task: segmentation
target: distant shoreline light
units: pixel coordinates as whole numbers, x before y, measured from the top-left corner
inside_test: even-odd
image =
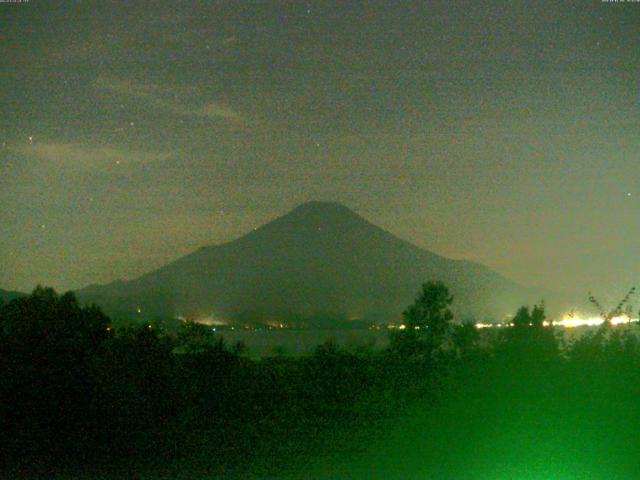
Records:
[[[566,328],[575,328],[585,326],[598,326],[604,323],[604,319],[601,317],[591,317],[583,318],[568,314],[565,314],[561,320],[551,322],[547,321],[543,322],[543,326],[550,326],[551,325]],[[626,315],[622,315],[611,318],[611,325],[618,325],[638,322],[639,318],[632,318]],[[476,327],[480,329],[484,328],[507,327],[513,326],[513,323],[477,323]]]
[[[576,328],[586,326],[598,326],[604,323],[603,318],[598,316],[586,317],[582,317],[575,314],[566,314],[559,320],[542,322],[544,326],[553,326],[567,328]],[[208,315],[207,317],[188,319],[181,315],[176,318],[182,322],[191,321],[213,327],[221,327],[231,325],[227,320],[214,315]],[[475,323],[477,329],[494,328],[501,328],[512,327],[513,323],[509,320],[496,323]],[[633,318],[626,315],[622,315],[611,318],[611,325],[620,325],[639,322],[639,318]],[[394,329],[403,330],[407,329],[405,324],[386,324],[386,328],[392,330]],[[269,322],[269,328],[285,328],[284,323],[277,323]],[[414,328],[420,330],[419,325]]]

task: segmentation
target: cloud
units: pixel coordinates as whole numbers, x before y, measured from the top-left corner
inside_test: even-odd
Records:
[[[160,152],[118,148],[106,145],[93,147],[78,143],[63,143],[41,142],[36,141],[32,144],[17,147],[16,151],[21,154],[35,157],[52,163],[59,167],[75,170],[99,171],[121,175],[131,174],[129,167],[165,160],[171,157],[172,152]]]
[[[195,117],[227,121],[236,125],[243,125],[248,123],[248,119],[244,115],[229,107],[218,102],[211,101],[195,106],[189,104],[182,98],[187,96],[188,90],[183,87],[174,87],[156,84],[135,82],[131,80],[105,77],[99,77],[94,83],[95,88],[100,91],[106,91],[134,99],[142,100],[155,108],[167,111],[185,117]]]
[[[216,103],[208,103],[200,108],[184,111],[196,116],[211,118],[215,118],[217,117],[226,119],[238,123],[243,123],[246,121],[244,117],[236,112],[226,107]]]

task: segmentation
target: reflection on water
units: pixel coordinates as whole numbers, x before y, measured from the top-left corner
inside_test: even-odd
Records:
[[[256,358],[278,354],[293,355],[303,355],[311,353],[319,345],[328,340],[334,340],[338,345],[350,348],[382,348],[388,344],[388,332],[383,330],[379,331],[364,329],[360,330],[292,329],[280,329],[268,330],[226,330],[220,334],[230,345],[241,340],[247,346],[249,355]]]
[[[311,354],[318,345],[330,340],[343,347],[350,349],[359,349],[363,348],[380,349],[388,345],[390,331],[384,328],[379,330],[367,329],[274,329],[248,330],[242,329],[230,330],[228,329],[216,332],[230,345],[240,341],[247,345],[249,357],[258,358],[276,355],[297,356]],[[596,328],[601,321],[596,323],[583,322],[572,325],[558,323],[554,324],[558,335],[564,337],[566,341],[573,341]],[[499,335],[499,331],[510,327],[501,325],[502,329],[492,324],[493,328],[487,328]],[[627,323],[637,322],[637,318],[616,326],[616,328],[626,328]],[[486,327],[480,323],[479,328]]]

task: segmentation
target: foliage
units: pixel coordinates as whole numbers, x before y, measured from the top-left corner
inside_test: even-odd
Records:
[[[498,445],[511,445],[512,432],[547,424],[563,433],[558,419],[573,419],[577,429],[588,422],[574,415],[574,405],[597,412],[596,424],[617,425],[617,416],[599,404],[607,402],[630,418],[640,418],[636,400],[640,383],[640,344],[636,325],[613,326],[608,323],[583,335],[562,352],[553,327],[545,324],[545,304],[519,308],[514,317],[514,327],[492,332],[477,329],[471,320],[454,326],[449,308],[453,299],[444,285],[433,282],[424,285],[415,303],[405,311],[406,330],[399,331],[387,350],[342,347],[334,341],[326,341],[309,356],[293,357],[279,353],[256,362],[245,355],[243,345],[230,346],[205,325],[184,322],[171,335],[150,324],[114,330],[98,308],[80,306],[72,294],[59,295],[51,289],[38,287],[31,295],[0,306],[0,426],[4,434],[0,440],[0,455],[20,465],[6,478],[21,478],[22,471],[36,469],[40,477],[52,477],[51,469],[75,462],[80,472],[94,464],[116,469],[149,469],[159,458],[168,465],[205,464],[208,476],[222,476],[235,469],[243,478],[274,477],[298,459],[306,466],[307,457],[340,448],[338,438],[346,438],[345,451],[352,455],[354,438],[365,438],[398,422],[413,422],[417,417],[431,416],[427,427],[408,429],[428,432],[429,441],[444,454],[462,438],[481,449],[486,436]],[[419,456],[437,473],[441,456]],[[449,466],[467,455],[463,449],[446,458]],[[406,459],[414,444],[409,437],[398,458]],[[402,434],[389,443],[383,435],[379,443],[403,445]],[[528,444],[533,452],[543,444]],[[173,477],[162,472],[152,478]]]
[[[462,323],[454,326],[452,332],[452,340],[457,352],[458,356],[464,356],[475,355],[480,350],[480,332],[473,321],[466,321]]]
[[[82,441],[83,426],[94,423],[95,415],[94,404],[89,400],[96,386],[92,372],[93,361],[100,353],[104,344],[112,337],[108,318],[96,307],[81,307],[72,293],[59,295],[52,289],[38,286],[30,296],[15,299],[0,308],[0,414],[5,438],[11,438],[13,447],[27,454],[34,453],[48,445],[53,449],[62,444],[60,438],[67,438],[67,445]]]
[[[496,347],[497,352],[509,358],[511,362],[521,363],[557,361],[560,354],[559,343],[552,325],[544,325],[546,317],[544,301],[530,309],[528,306],[521,306],[512,319],[513,327],[503,330]]]
[[[518,329],[526,328],[528,327],[539,328],[543,327],[543,323],[546,317],[544,302],[541,302],[540,305],[536,305],[530,310],[528,306],[521,306],[516,313],[512,321],[513,325]]]
[[[454,316],[449,308],[453,301],[453,297],[446,286],[440,281],[431,281],[423,284],[421,291],[414,302],[403,313],[403,319],[404,331],[392,334],[390,339],[392,349],[402,356],[409,356],[424,353],[430,355],[443,345],[448,339],[451,333],[451,322]]]
[[[616,306],[607,312],[605,309],[592,293],[589,293],[589,301],[597,310],[605,323],[611,323],[612,319],[625,313],[631,316],[631,307],[630,303],[631,299],[635,293],[637,287],[632,287],[622,299],[618,303]],[[625,306],[627,307],[625,311]]]
[[[427,335],[435,340],[443,337],[449,332],[451,319],[453,319],[453,315],[449,308],[453,301],[453,297],[449,292],[448,288],[441,282],[435,281],[423,283],[421,292],[416,299],[414,303],[403,312],[404,323],[409,330],[418,327],[424,329],[427,333]]]

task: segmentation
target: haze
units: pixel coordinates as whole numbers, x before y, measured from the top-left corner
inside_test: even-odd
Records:
[[[639,92],[638,4],[591,1],[493,2],[292,2],[275,8],[271,2],[90,2],[57,4],[35,1],[0,8],[0,233],[0,287],[28,291],[40,282],[62,290],[140,275],[205,245],[229,241],[309,200],[339,201],[397,236],[442,255],[478,261],[524,285],[619,297],[638,281],[640,122]]]

